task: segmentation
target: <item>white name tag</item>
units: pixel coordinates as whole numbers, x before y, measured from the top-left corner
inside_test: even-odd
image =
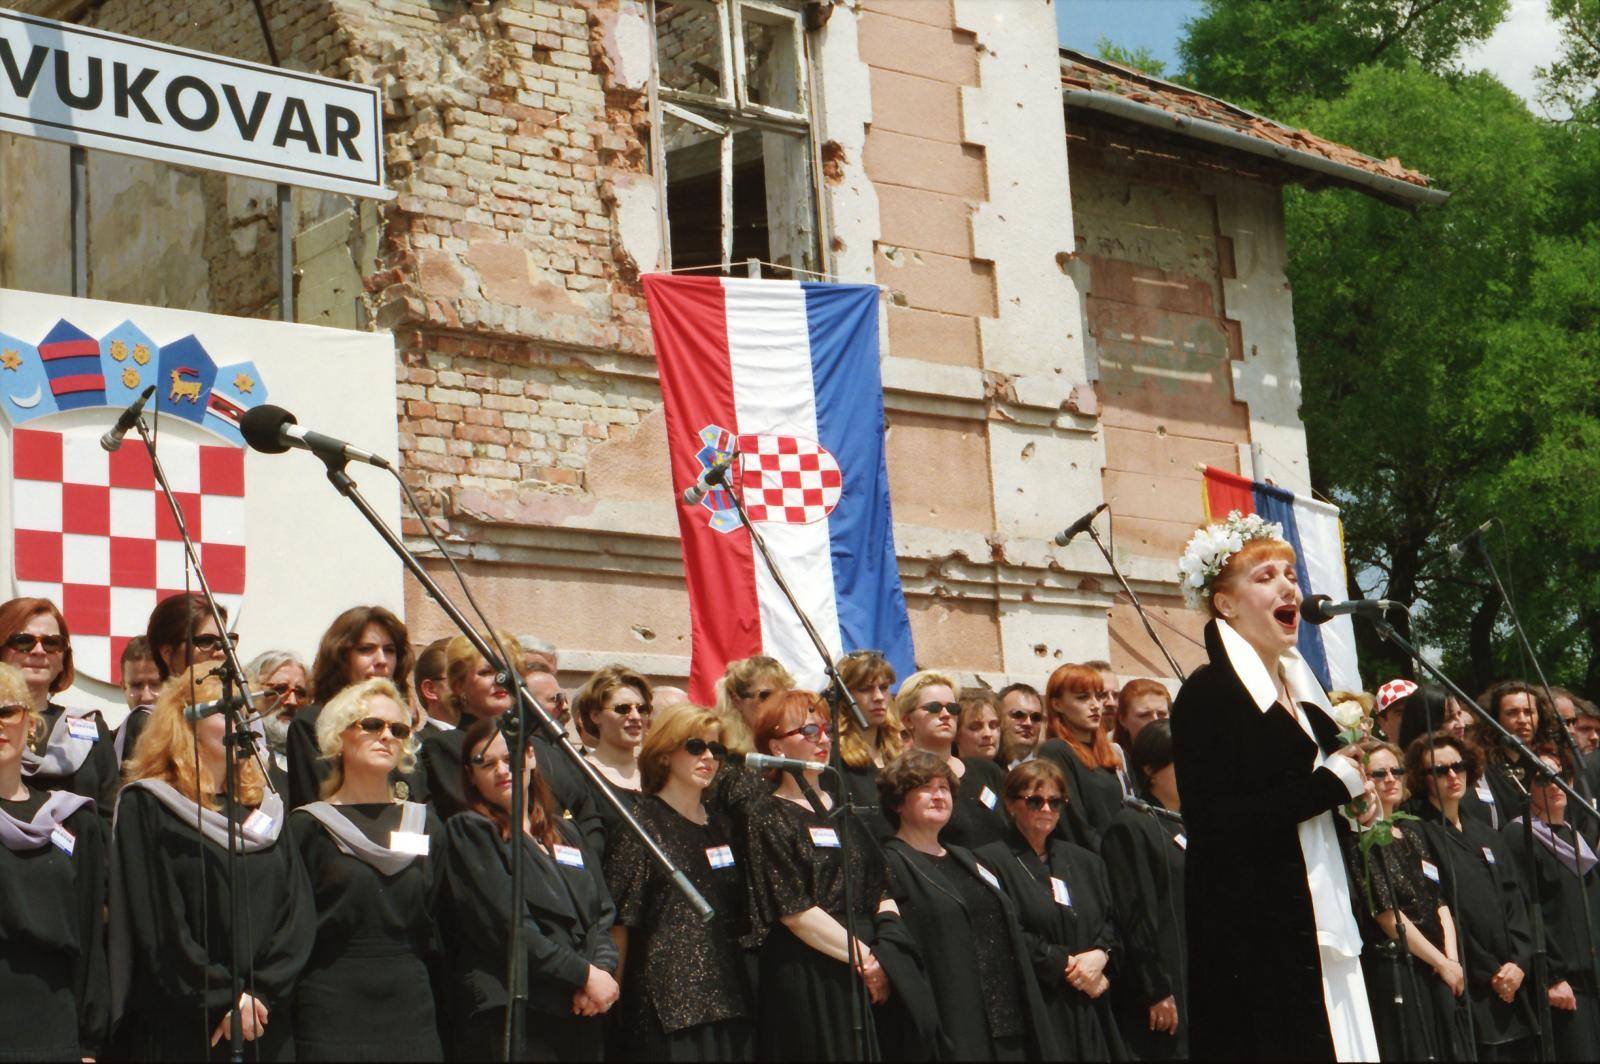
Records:
[[[51,831],[50,842],[69,856],[74,853],[75,843],[75,836],[62,826],[58,825]]]
[[[1180,832],[1173,836],[1173,840],[1180,849],[1186,850],[1187,842],[1186,835]]]
[[[396,830],[391,832],[391,837],[389,847],[392,851],[421,856],[428,856],[430,851],[430,837],[424,833]]]
[[[733,866],[736,862],[730,845],[707,847],[705,851],[706,857],[711,868],[715,870]]]
[[[1494,854],[1492,850],[1489,846],[1484,846],[1482,849],[1482,853],[1486,863],[1492,866],[1496,863]]]
[[[1440,881],[1439,871],[1433,863],[1426,860],[1421,861],[1422,871],[1426,877],[1436,883]]]
[[[980,863],[975,865],[977,871],[980,877],[992,888],[996,890],[1001,890],[1001,886],[997,877],[993,873]]]
[[[1050,881],[1052,896],[1057,904],[1067,907],[1071,907],[1071,899],[1067,885],[1060,878],[1051,876]]]
[[[274,818],[257,808],[243,822],[244,831],[254,834],[264,836],[269,834],[274,824]]]
[[[989,788],[985,785],[980,792],[979,799],[984,805],[990,809],[994,809],[998,800],[997,795]]]
[[[578,848],[570,846],[557,844],[553,848],[555,858],[560,864],[572,867],[580,868],[584,866],[583,855]]]
[[[808,830],[814,846],[829,848],[839,848],[840,844],[836,830],[831,828],[812,826]]]
[[[77,740],[95,742],[99,740],[98,728],[93,720],[85,718],[68,718],[66,724],[68,733],[70,737]]]

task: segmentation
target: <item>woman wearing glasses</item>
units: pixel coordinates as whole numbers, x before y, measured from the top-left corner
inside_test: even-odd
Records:
[[[117,807],[112,853],[108,935],[115,1044],[124,1058],[155,1061],[227,1058],[230,1016],[238,1015],[251,1060],[293,1059],[293,990],[312,948],[317,923],[310,886],[295,846],[278,841],[285,817],[281,799],[265,791],[263,775],[252,759],[239,760],[232,792],[225,790],[224,715],[211,714],[192,724],[184,710],[221,697],[221,685],[208,664],[197,664],[164,686],[135,751]],[[243,926],[235,928],[228,903],[230,820],[235,854]],[[249,978],[243,994],[234,1000],[229,972],[235,967]]]
[[[395,799],[392,774],[414,760],[415,741],[410,717],[398,689],[386,679],[376,678],[345,687],[324,706],[318,720],[318,742],[329,767],[323,798],[293,812],[288,829],[310,877],[318,921],[314,948],[296,989],[295,1022],[296,1055],[299,1060],[441,1060],[442,1054],[429,982],[429,964],[435,943],[433,916],[444,846],[444,828],[425,805]],[[364,1018],[359,1026],[349,1022],[356,1013]]]
[[[783,773],[774,792],[750,806],[747,819],[750,886],[754,916],[768,931],[760,948],[756,1017],[757,1058],[771,1061],[852,1059],[851,1000],[853,979],[862,979],[872,1004],[888,1000],[889,979],[873,953],[874,921],[886,888],[884,867],[877,849],[852,831],[849,853],[842,852],[839,824],[829,813],[836,803],[818,784],[817,772],[804,772],[805,790],[792,774]],[[767,699],[756,719],[755,748],[760,753],[826,763],[831,746],[822,698],[809,691],[791,690]],[[877,1059],[877,1032],[869,1014],[864,1019],[870,1057]],[[846,928],[858,939],[857,970],[851,973]],[[852,910],[844,909],[844,876],[849,875]]]
[[[151,612],[143,642],[156,673],[158,687],[171,676],[198,662],[221,661],[224,657],[224,638],[219,632],[203,596],[197,593],[178,593],[161,600]],[[119,728],[116,743],[124,765],[132,758],[139,736],[150,718],[149,706],[131,712]],[[220,606],[225,622],[227,610]]]
[[[0,662],[19,668],[26,682],[28,704],[40,722],[24,752],[22,772],[34,789],[71,792],[93,799],[101,816],[109,823],[121,767],[114,747],[114,736],[97,711],[61,707],[51,697],[72,685],[74,674],[70,633],[59,609],[46,598],[17,598],[0,605]]]
[[[1051,759],[1037,759],[1012,769],[1002,782],[1010,830],[1005,840],[978,849],[977,857],[996,874],[1015,905],[1042,996],[1050,1032],[1066,1060],[1103,1061],[1127,1059],[1111,1010],[1110,967],[1116,943],[1106,865],[1093,853],[1054,834],[1068,799],[1064,777]]]
[[[576,828],[559,816],[542,775],[543,766],[529,750],[524,785],[528,795],[517,848],[523,867],[523,906],[520,913],[527,978],[521,1044],[513,1047],[511,1060],[598,1061],[604,1058],[603,1016],[618,1000],[618,953],[610,935],[615,911],[598,862],[586,853]],[[506,980],[507,906],[511,891],[513,774],[506,739],[494,718],[480,718],[467,725],[462,736],[461,788],[469,808],[449,821],[441,935],[449,954],[449,986],[454,990],[452,1056],[466,1060],[501,1060],[508,999]]]
[[[636,807],[641,791],[641,778],[638,756],[652,713],[650,683],[644,677],[621,665],[608,665],[595,672],[574,696],[574,711],[583,730],[598,737],[595,746],[583,755],[598,771],[606,787],[631,811]],[[604,845],[607,850],[626,828],[614,805],[603,794],[595,793],[593,804],[604,825]],[[597,858],[603,858],[604,851],[595,853]]]
[[[622,1059],[645,1061],[745,1061],[754,1051],[745,963],[738,943],[748,926],[746,869],[733,850],[726,822],[706,808],[704,794],[726,759],[723,722],[712,710],[681,703],[658,713],[638,753],[642,792],[634,811],[642,825],[713,908],[713,920],[706,924],[631,830],[615,837],[605,861],[606,877],[618,912],[612,934],[620,952],[622,996],[616,1030]]]
[[[1480,821],[1461,813],[1462,797],[1478,778],[1482,760],[1475,746],[1444,731],[1417,738],[1405,752],[1406,784],[1416,798],[1408,807],[1422,819],[1426,839],[1437,858],[1442,900],[1456,920],[1460,933],[1459,957],[1465,971],[1470,1027],[1477,1061],[1532,1060],[1535,1022],[1530,996],[1523,984],[1532,964],[1533,944],[1525,897],[1514,860],[1502,837]]]
[[[910,732],[910,748],[931,753],[945,760],[958,783],[953,812],[941,836],[942,842],[972,849],[1005,836],[1007,826],[999,798],[1005,774],[994,761],[982,758],[959,758],[953,752],[962,707],[956,700],[956,681],[946,674],[924,669],[907,678],[896,697],[895,710]]]
[[[101,912],[105,899],[106,830],[88,798],[66,791],[46,791],[30,787],[21,772],[30,731],[43,728],[23,674],[13,665],[0,664],[0,1031],[4,1031],[3,1057],[19,1060],[76,1060],[98,1053],[106,1031],[108,987],[101,935]]]

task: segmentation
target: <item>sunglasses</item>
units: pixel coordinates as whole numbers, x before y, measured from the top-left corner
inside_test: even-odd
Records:
[[[779,738],[787,738],[799,735],[811,740],[816,739],[827,734],[828,729],[826,725],[811,722],[792,730],[781,733]]]
[[[917,710],[940,715],[959,716],[961,705],[957,702],[942,703],[938,702],[929,702],[916,706]]]
[[[1026,807],[1031,810],[1036,812],[1048,807],[1049,810],[1059,812],[1066,803],[1064,798],[1059,796],[1047,798],[1037,795],[1028,795],[1023,800]]]
[[[725,746],[719,742],[706,740],[696,737],[685,741],[683,748],[691,757],[700,757],[709,751],[714,758],[719,761],[725,760],[727,753]]]
[[[366,717],[352,723],[351,727],[355,727],[368,734],[379,735],[386,729],[397,740],[404,742],[412,735],[413,729],[410,724],[385,720],[377,717]]]
[[[652,713],[652,707],[642,703],[631,703],[610,706],[610,711],[620,717],[625,718],[631,715],[636,711],[641,718],[649,718]]]
[[[1045,719],[1045,714],[1041,712],[1029,712],[1018,709],[1010,711],[1008,715],[1014,721],[1020,722],[1031,721],[1034,723],[1042,723]]]
[[[61,635],[39,635],[23,632],[19,632],[7,639],[5,645],[8,649],[21,653],[31,652],[38,645],[48,654],[60,653],[66,646],[66,641]]]
[[[28,707],[18,704],[0,706],[0,725],[10,725],[15,723],[26,715]]]
[[[228,645],[236,646],[238,642],[238,633],[228,633],[225,637],[209,633],[194,636],[189,641],[195,649],[206,652],[211,652],[221,649],[225,638]]]
[[[1432,766],[1429,771],[1433,777],[1441,779],[1449,775],[1458,775],[1465,776],[1467,772],[1466,766],[1461,762],[1452,763],[1436,764]]]
[[[1398,781],[1403,779],[1404,773],[1401,768],[1389,768],[1371,769],[1368,773],[1369,777],[1374,780],[1384,780],[1393,779]]]
[[[309,696],[308,689],[304,686],[281,683],[269,683],[264,685],[264,689],[280,700],[286,698],[291,694],[301,701],[307,700]]]

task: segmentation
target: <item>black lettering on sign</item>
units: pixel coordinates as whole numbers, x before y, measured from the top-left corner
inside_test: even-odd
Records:
[[[115,114],[119,117],[128,117],[130,102],[136,107],[145,121],[154,124],[161,124],[158,116],[143,95],[158,73],[154,69],[144,68],[130,81],[128,77],[128,66],[117,61],[113,66],[113,97]]]
[[[95,110],[103,99],[102,61],[97,57],[88,57],[87,62],[88,84],[86,91],[80,95],[72,91],[69,73],[69,53],[58,49],[55,53],[54,67],[56,90],[60,99],[71,108],[82,110]]]
[[[360,161],[361,157],[355,146],[355,137],[359,134],[360,120],[356,113],[340,106],[329,104],[326,109],[325,122],[325,143],[326,153],[331,156],[337,156],[341,146],[350,159]]]
[[[270,95],[265,92],[257,92],[252,100],[250,112],[246,115],[236,88],[230,84],[223,84],[223,94],[234,121],[242,137],[248,141],[253,141],[261,125]]]
[[[34,45],[30,51],[25,69],[19,73],[15,58],[8,41],[0,38],[0,62],[16,96],[24,99],[29,96],[47,58],[50,50],[44,45]]]
[[[168,84],[165,95],[167,108],[173,120],[186,129],[195,132],[207,131],[216,123],[220,110],[219,103],[212,88],[199,78],[188,75],[179,75]],[[199,117],[191,117],[184,112],[182,105],[183,94],[187,89],[199,94],[203,104],[203,109]]]
[[[314,133],[306,104],[302,99],[290,96],[286,100],[274,138],[274,145],[280,148],[285,147],[289,139],[302,141],[312,153],[318,153],[320,149]]]

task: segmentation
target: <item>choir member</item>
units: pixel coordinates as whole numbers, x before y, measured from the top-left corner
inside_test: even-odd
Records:
[[[1419,737],[1444,729],[1459,738],[1466,737],[1465,720],[1469,715],[1456,698],[1437,685],[1413,685],[1409,692],[1394,700],[1390,708],[1399,718],[1397,746],[1404,752]],[[1487,826],[1498,828],[1504,824],[1487,781],[1480,778],[1474,788],[1463,795],[1460,806],[1462,814],[1481,820]],[[1411,791],[1406,799],[1409,806],[1426,801],[1425,797]]]
[[[1475,729],[1475,740],[1483,756],[1482,774],[1474,789],[1482,800],[1493,804],[1495,815],[1493,826],[1499,828],[1525,813],[1528,792],[1534,773],[1516,750],[1506,748],[1496,733],[1482,726]],[[1479,698],[1480,706],[1525,746],[1530,747],[1536,743],[1556,743],[1559,724],[1555,711],[1542,692],[1524,681],[1509,680],[1496,683]]]
[[[961,760],[975,758],[998,763],[1002,729],[1000,721],[999,700],[992,692],[984,691],[961,700],[962,708],[957,727],[956,754]]]
[[[422,729],[434,728],[448,730],[456,726],[457,718],[450,698],[447,677],[447,651],[451,637],[443,637],[432,642],[417,655],[412,674],[412,690],[423,717],[418,723]]]
[[[906,747],[902,723],[896,712],[892,692],[897,676],[893,666],[877,650],[858,650],[845,655],[836,663],[837,672],[866,727],[863,729],[849,706],[841,707],[838,755],[843,764],[843,785],[849,788],[853,806],[859,811],[860,822],[874,838],[886,838],[893,830],[878,808],[877,774],[883,766],[898,757]],[[836,786],[830,778],[826,783]]]
[[[1437,859],[1442,897],[1456,920],[1460,936],[1460,958],[1466,973],[1470,1028],[1478,1061],[1532,1060],[1536,1021],[1523,983],[1532,965],[1533,945],[1525,894],[1517,876],[1515,861],[1499,835],[1482,822],[1461,813],[1461,797],[1477,780],[1482,764],[1476,747],[1443,731],[1417,738],[1404,753],[1407,789],[1425,799],[1410,806],[1422,819],[1429,847]]]
[[[993,759],[956,757],[953,751],[960,711],[954,679],[943,673],[924,669],[906,678],[896,696],[894,709],[908,730],[911,748],[923,750],[944,759],[958,782],[953,811],[941,837],[943,842],[971,849],[1003,837],[1007,829],[999,798],[1004,772]]]
[[[224,714],[214,712],[191,725],[183,713],[187,707],[221,698],[222,688],[209,663],[199,663],[167,681],[136,747],[117,807],[112,850],[109,928],[113,1021],[121,1020],[115,1039],[122,1053],[137,1060],[227,1059],[230,1017],[237,1017],[252,1060],[285,1060],[293,1057],[293,991],[312,948],[316,925],[311,887],[295,846],[278,840],[285,819],[282,800],[266,791],[263,775],[253,758],[238,760],[232,793],[225,788]],[[233,999],[231,972],[244,979],[244,993]],[[244,919],[241,927],[231,921],[235,904]],[[227,852],[232,833],[235,857]]]
[[[1046,718],[1041,697],[1031,685],[1018,682],[1001,689],[999,693],[1004,731],[1002,743],[1002,767],[1010,768],[1035,757],[1045,738]]]
[[[729,662],[722,677],[717,684],[717,703],[715,709],[729,725],[728,742],[730,751],[741,754],[751,751],[754,739],[754,728],[763,702],[771,696],[795,688],[795,681],[785,667],[775,659],[764,655],[754,655]]]
[[[287,650],[270,650],[258,655],[244,666],[251,689],[259,692],[256,709],[262,716],[260,723],[266,749],[263,754],[268,778],[274,791],[280,794],[288,793],[288,745],[290,728],[296,715],[309,704],[308,673],[304,663],[295,652]]]
[[[1118,693],[1122,685],[1109,662],[1097,659],[1084,662],[1084,666],[1095,671],[1099,675],[1100,727],[1110,737],[1115,732],[1118,703]]]
[[[47,598],[15,598],[0,606],[0,662],[20,669],[28,689],[27,702],[40,721],[23,753],[22,773],[35,790],[68,791],[94,799],[98,813],[109,823],[120,773],[113,734],[98,711],[61,707],[51,697],[71,686],[75,678],[70,632],[61,611]]]
[[[829,813],[836,803],[817,787],[817,773],[805,772],[805,789],[792,774],[784,774],[773,793],[751,804],[747,817],[747,865],[754,915],[768,931],[760,947],[756,1018],[757,1060],[851,1060],[853,1052],[850,1018],[854,979],[861,978],[874,1005],[888,999],[889,978],[873,952],[874,924],[886,885],[884,865],[878,851],[852,830],[849,852],[842,851],[839,824]],[[823,701],[811,691],[789,690],[764,701],[753,733],[757,752],[815,762],[826,762],[831,746]],[[862,1017],[869,1057],[877,1058],[876,1026],[869,1012]],[[857,970],[850,971],[847,934],[857,938]],[[845,912],[844,876],[849,875],[852,909]]]
[[[878,779],[881,807],[897,831],[884,845],[891,895],[919,953],[928,990],[898,985],[900,1009],[926,1012],[925,1021],[907,1027],[933,1029],[932,1047],[891,1038],[886,1030],[885,1056],[915,1059],[932,1048],[934,1059],[973,1061],[1056,1060],[1059,1050],[1034,971],[1042,960],[1030,947],[1018,922],[1018,911],[995,870],[997,854],[986,848],[978,855],[959,845],[944,845],[943,833],[952,815],[958,783],[947,756],[915,748],[884,768]]]
[[[1114,742],[1125,758],[1138,734],[1145,726],[1170,717],[1171,695],[1165,685],[1150,678],[1137,678],[1126,683],[1117,694],[1115,718],[1116,722],[1113,734]],[[1139,782],[1130,770],[1130,777],[1137,790]]]
[[[406,696],[412,667],[412,654],[405,625],[393,612],[381,606],[355,606],[340,613],[322,636],[312,665],[311,686],[312,704],[298,711],[290,725],[287,742],[290,809],[318,799],[329,768],[321,758],[317,741],[317,720],[323,705],[347,686],[374,678],[389,679]],[[399,797],[427,800],[426,780],[416,771],[396,780]]]
[[[197,663],[222,660],[226,657],[224,645],[237,643],[237,633],[220,631],[205,597],[196,591],[172,594],[155,605],[147,621],[146,636],[162,683]],[[224,623],[228,618],[227,609],[219,607]]]
[[[1541,910],[1547,952],[1545,978],[1554,1044],[1547,1048],[1549,1059],[1560,1061],[1592,1061],[1600,1049],[1600,1004],[1596,992],[1595,956],[1600,953],[1600,938],[1595,929],[1600,917],[1600,878],[1594,850],[1567,818],[1569,796],[1542,774],[1534,779],[1529,802],[1534,844],[1530,859],[1522,817],[1502,829],[1503,848],[1515,857],[1524,887]],[[1533,750],[1543,763],[1571,786],[1575,777],[1574,764],[1566,749],[1543,743]]]
[[[445,828],[423,804],[396,799],[391,774],[409,769],[416,753],[411,716],[398,689],[387,679],[373,678],[345,687],[323,706],[317,722],[318,745],[329,768],[322,799],[302,806],[289,817],[289,831],[312,884],[317,925],[314,947],[296,989],[294,1027],[298,1060],[442,1060],[428,965],[435,946],[433,914],[441,878]]]
[[[1115,817],[1102,838],[1100,854],[1107,866],[1115,920],[1123,949],[1113,999],[1119,1031],[1133,1056],[1141,1060],[1182,1060],[1188,1057],[1189,1010],[1184,945],[1187,933],[1185,918],[1185,871],[1187,838],[1180,822],[1126,808]],[[1144,801],[1174,813],[1182,813],[1175,777],[1170,722],[1158,719],[1140,729],[1129,750],[1130,766]]]
[[[90,798],[67,791],[48,791],[31,787],[23,775],[23,759],[31,731],[43,730],[43,718],[34,705],[25,676],[13,665],[0,663],[0,1032],[0,1059],[77,1061],[98,1054],[106,1031],[109,991],[101,931],[101,914],[106,895],[106,829]]]
[[[643,1061],[748,1061],[754,1048],[747,973],[739,942],[749,923],[744,865],[734,851],[727,822],[705,806],[705,792],[716,775],[725,769],[724,722],[710,709],[683,704],[659,711],[638,753],[643,795],[634,807],[638,821],[713,908],[712,922],[706,923],[631,830],[614,837],[605,860],[606,877],[617,911],[612,933],[620,953],[622,996],[616,1025],[622,1058]]]
[[[597,789],[603,786],[631,813],[640,795],[638,752],[652,715],[651,686],[648,680],[622,665],[607,665],[596,671],[574,696],[574,710],[583,729],[597,737],[597,742],[584,756],[596,770],[601,782],[586,774],[585,780],[594,791],[593,804],[604,825],[604,848],[595,855],[601,859],[612,842],[627,829],[616,805]]]
[[[450,985],[454,988],[452,1054],[466,1060],[501,1060],[508,995],[506,983],[512,859],[521,860],[523,897],[519,910],[526,977],[522,1041],[512,1049],[512,1060],[600,1061],[604,1053],[603,1016],[618,1000],[618,953],[610,935],[615,911],[598,862],[585,851],[577,830],[557,814],[535,750],[528,749],[524,785],[529,799],[515,845],[511,820],[513,776],[506,739],[494,717],[477,718],[462,731],[461,790],[468,808],[448,821],[442,935],[449,953]]]
[[[977,857],[996,874],[1014,903],[1043,1001],[1043,1021],[1066,1059],[1085,1061],[1124,1060],[1127,1056],[1115,1024],[1109,992],[1111,960],[1116,944],[1106,866],[1094,853],[1055,834],[1067,795],[1064,777],[1053,760],[1042,757],[1010,770],[1003,783],[1005,809],[1011,826],[1005,839],[978,849]]]
[[[133,638],[125,645],[119,661],[121,685],[129,712],[115,732],[114,747],[119,764],[125,763],[132,751],[132,741],[141,730],[161,685],[162,679],[146,636],[141,635]]]
[[[1117,752],[1101,723],[1104,712],[1105,692],[1101,671],[1087,664],[1066,664],[1053,671],[1046,685],[1045,700],[1050,738],[1040,747],[1039,756],[1053,759],[1066,778],[1068,806],[1075,811],[1088,832],[1076,840],[1092,849],[1098,848],[1100,836],[1121,807],[1124,789],[1119,773],[1122,767]]]

